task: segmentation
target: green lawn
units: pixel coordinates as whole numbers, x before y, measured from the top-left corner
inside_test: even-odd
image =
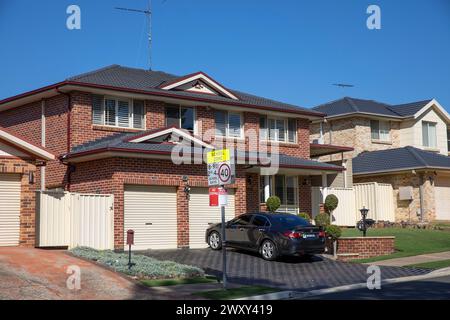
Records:
[[[141,283],[149,287],[168,286],[186,284],[191,284],[208,283],[217,282],[217,278],[212,276],[207,276],[205,277],[184,278],[178,279],[165,279],[145,280],[141,280]]]
[[[429,269],[438,269],[443,268],[450,267],[450,260],[444,260],[440,261],[437,261],[424,263],[411,265],[408,265],[408,267],[415,267]]]
[[[262,286],[245,286],[237,288],[223,290],[225,289],[207,291],[199,292],[193,294],[201,297],[213,300],[225,300],[234,299],[252,296],[266,294],[276,292],[281,290]]]
[[[353,261],[357,262],[370,262],[395,258],[445,251],[450,251],[450,232],[447,231],[431,230],[409,229],[395,228],[383,228],[379,229],[368,229],[367,236],[396,236],[395,245],[396,251],[394,254],[366,259],[359,259]],[[343,229],[342,236],[362,236],[362,233],[358,229]]]

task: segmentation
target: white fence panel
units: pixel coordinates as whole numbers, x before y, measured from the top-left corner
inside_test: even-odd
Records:
[[[101,250],[109,249],[113,249],[114,245],[113,228],[114,219],[113,210],[113,196],[109,195],[85,194],[71,194],[71,201],[74,214],[72,216],[71,240],[70,247],[85,246]]]
[[[388,221],[395,222],[395,209],[392,185],[373,182],[369,183],[364,183],[354,184],[357,210],[363,207],[369,208],[368,217],[377,221]]]
[[[67,246],[70,248],[77,246],[86,246],[98,249],[113,249],[114,245],[114,224],[113,203],[113,195],[83,194],[64,192],[50,192],[45,191],[37,193],[37,210],[38,228],[37,232],[38,236],[38,246],[43,247],[56,247]]]
[[[67,246],[70,240],[70,198],[66,192],[38,192],[36,196],[37,202],[37,238],[40,247],[58,247]]]
[[[321,204],[323,200],[323,196],[322,189],[321,187],[311,187],[311,191],[312,213],[312,217],[315,218],[320,212],[320,204]]]
[[[339,202],[337,208],[333,212],[333,224],[340,226],[355,226],[358,219],[355,200],[355,193],[353,188],[327,188],[327,195],[333,194],[337,197]]]

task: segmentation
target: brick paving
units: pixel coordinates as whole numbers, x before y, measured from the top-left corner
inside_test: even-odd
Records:
[[[227,256],[228,262],[228,280],[233,283],[252,285],[261,285],[289,290],[306,291],[363,282],[367,281],[366,265],[335,261],[316,255],[310,262],[300,258],[284,258],[279,261],[271,262],[263,260],[257,255],[228,248]],[[138,253],[162,260],[168,260],[201,267],[209,274],[221,277],[222,252],[208,249],[181,249],[177,250],[151,250]],[[385,267],[381,266],[383,279],[426,274],[428,270],[400,267]]]

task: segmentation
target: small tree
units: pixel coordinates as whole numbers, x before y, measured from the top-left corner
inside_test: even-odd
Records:
[[[278,208],[280,207],[281,203],[280,198],[276,196],[271,196],[267,199],[266,204],[267,210],[271,212],[271,213],[275,213]]]
[[[330,222],[331,225],[333,222],[333,212],[337,207],[339,202],[337,197],[333,194],[328,194],[325,200],[324,207],[325,211],[329,214]]]
[[[333,254],[336,259],[337,256],[337,239],[341,236],[342,232],[341,228],[339,226],[335,225],[329,225],[325,227],[325,231],[328,237],[332,240],[333,244]]]
[[[316,226],[319,226],[324,228],[330,224],[330,219],[328,214],[323,212],[317,215],[314,220]]]

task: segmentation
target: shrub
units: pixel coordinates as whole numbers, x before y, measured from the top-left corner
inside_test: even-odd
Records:
[[[280,198],[276,196],[271,196],[267,199],[266,204],[267,210],[268,210],[273,213],[280,207],[281,203]]]
[[[320,213],[314,218],[316,226],[320,226],[325,227],[329,225],[330,223],[330,218],[328,214],[326,213]]]
[[[86,247],[77,247],[70,250],[71,253],[77,256],[103,264],[115,270],[115,271],[140,278],[150,279],[173,278],[184,278],[201,276],[205,275],[202,269],[192,266],[181,264],[171,261],[161,261],[154,258],[142,255],[138,255],[132,254],[132,263],[136,263],[130,270],[128,266],[128,253],[116,253],[111,250],[105,250],[101,251]]]
[[[326,198],[324,203],[324,207],[327,213],[332,213],[337,207],[339,202],[337,197],[333,194],[329,194]]]
[[[341,235],[342,234],[342,230],[339,226],[335,225],[329,225],[325,227],[325,231],[327,235],[328,236],[334,241],[338,239]]]
[[[308,221],[311,221],[311,218],[309,214],[305,212],[300,212],[297,216],[304,219]]]

